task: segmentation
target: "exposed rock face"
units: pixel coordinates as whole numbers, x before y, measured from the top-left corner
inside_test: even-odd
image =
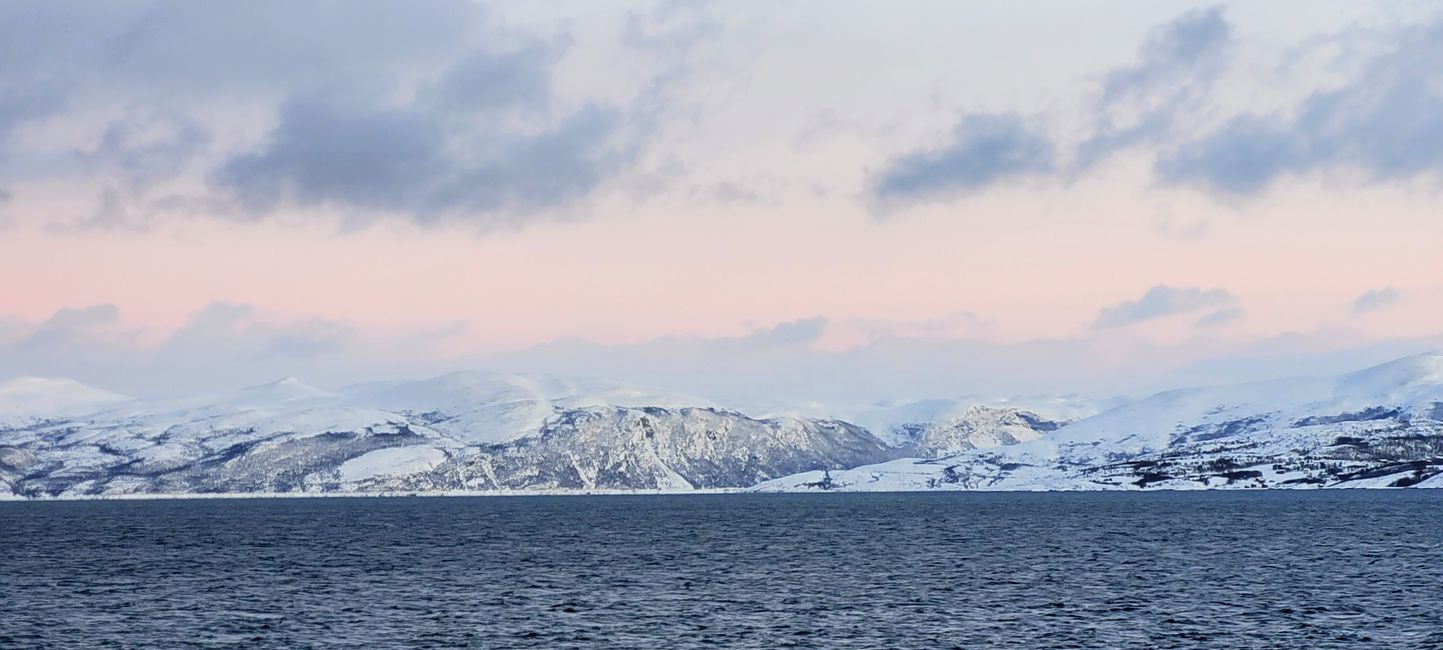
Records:
[[[704,408],[646,408],[604,408],[571,410],[548,422],[538,435],[503,444],[484,446],[455,458],[424,475],[395,480],[382,480],[366,487],[404,489],[534,490],[539,489],[679,489],[742,487],[800,471],[851,467],[897,457],[901,452],[887,447],[863,429],[839,421],[792,418],[757,420],[735,412]]]
[[[974,449],[984,449],[1012,445],[1036,439],[1058,429],[1066,423],[1052,420],[1023,409],[977,405],[967,408],[960,416],[939,421],[917,425],[911,446],[917,457],[939,457]]]
[[[868,427],[827,417],[753,417],[681,395],[638,391],[622,385],[460,373],[421,382],[374,384],[330,393],[288,379],[231,393],[160,401],[132,401],[67,381],[28,381],[9,391],[16,409],[0,416],[0,496],[391,491],[674,490],[753,487],[765,490],[1096,489],[1319,487],[1443,487],[1443,354],[1412,357],[1340,377],[1290,380],[1164,392],[1068,424],[1020,406],[937,400],[890,405],[859,413]]]
[[[566,393],[571,384],[452,376],[437,380],[333,394],[286,380],[230,394],[156,403],[133,403],[87,416],[38,419],[0,430],[0,488],[20,496],[72,496],[147,493],[272,493],[409,490],[620,490],[738,488],[801,471],[875,463],[902,455],[859,427],[830,419],[787,417],[761,420],[711,406],[617,406],[608,400],[641,401],[650,396],[609,386],[605,395]],[[372,408],[373,401],[395,410]]]

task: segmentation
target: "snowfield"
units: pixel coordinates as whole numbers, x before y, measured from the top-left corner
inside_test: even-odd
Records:
[[[420,381],[370,383],[328,392],[291,378],[228,393],[138,401],[68,380],[19,379],[0,384],[0,494],[8,498],[89,498],[213,494],[483,494],[729,491],[1084,490],[1443,487],[1443,353],[1410,357],[1350,374],[1169,391],[1101,410],[1100,403],[1075,396],[1004,399],[895,400],[860,406],[756,409],[754,416],[700,398],[607,382],[536,376],[454,373]]]

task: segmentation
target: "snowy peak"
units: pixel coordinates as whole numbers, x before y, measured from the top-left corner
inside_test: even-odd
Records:
[[[75,415],[102,409],[108,406],[129,400],[126,396],[90,386],[71,379],[57,378],[22,377],[0,382],[0,421],[45,417]]]
[[[586,380],[543,375],[529,375],[460,371],[416,381],[358,385],[341,390],[354,401],[364,402],[381,407],[411,410],[429,410],[439,408],[455,410],[482,405],[512,402],[543,402],[598,401],[621,406],[638,405],[701,406],[710,404],[707,400],[678,394],[646,389],[611,380]]]
[[[333,393],[307,384],[293,377],[288,377],[275,381],[245,388],[223,397],[219,401],[225,404],[239,408],[268,408],[281,406],[297,402],[319,400],[334,397]]]
[[[359,385],[341,390],[347,404],[383,409],[417,416],[439,431],[467,443],[489,444],[505,442],[536,432],[546,421],[565,409],[642,406],[658,407],[713,406],[709,401],[680,394],[650,390],[611,380],[576,379],[546,375],[531,375],[460,371],[417,381]]]
[[[1224,429],[1230,425],[1258,427],[1267,422],[1286,423],[1321,418],[1343,418],[1372,409],[1395,410],[1425,414],[1437,413],[1443,401],[1443,354],[1431,353],[1407,357],[1359,371],[1331,377],[1305,377],[1167,391],[1120,406],[1062,428],[1053,439],[1060,443],[1088,444],[1102,442],[1124,442],[1132,446],[1159,449],[1170,445],[1184,429]]]
[[[996,398],[975,396],[950,399],[888,400],[871,407],[837,412],[837,418],[863,426],[880,438],[898,446],[915,446],[929,453],[949,453],[967,449],[1000,446],[1033,439],[1066,423],[1098,413],[1095,403],[1076,396],[1041,396],[1026,398]]]
[[[641,389],[621,382],[462,371],[422,380],[361,384],[330,393],[289,378],[236,391],[165,400],[134,400],[67,380],[21,379],[0,383],[0,491],[32,496],[136,493],[639,489],[739,488],[761,482],[759,489],[1196,489],[1222,487],[1443,487],[1443,355],[1433,352],[1338,376],[1289,379],[1168,391],[1088,416],[1098,403],[1071,397],[900,400],[840,408],[817,404],[792,405],[781,414],[725,409],[686,395]]]
[[[1413,402],[1430,395],[1436,397],[1443,396],[1443,352],[1432,352],[1400,359],[1339,377],[1337,387],[1339,394],[1361,398],[1386,401]]]

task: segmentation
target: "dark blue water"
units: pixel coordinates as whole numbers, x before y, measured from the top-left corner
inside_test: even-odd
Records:
[[[211,500],[132,502],[0,503],[0,647],[697,647],[1198,647],[1443,647],[1443,492],[1315,492],[1072,494],[728,495],[700,496]]]

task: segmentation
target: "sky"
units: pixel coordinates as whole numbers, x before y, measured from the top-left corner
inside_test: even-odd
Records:
[[[467,369],[612,377],[723,398],[823,400],[1063,393],[1116,396],[1190,385],[1341,371],[1443,346],[1443,20],[1435,2],[1270,1],[1266,2],[670,2],[116,1],[0,2],[0,376],[65,376],[135,396],[230,388],[292,375],[322,387]]]

